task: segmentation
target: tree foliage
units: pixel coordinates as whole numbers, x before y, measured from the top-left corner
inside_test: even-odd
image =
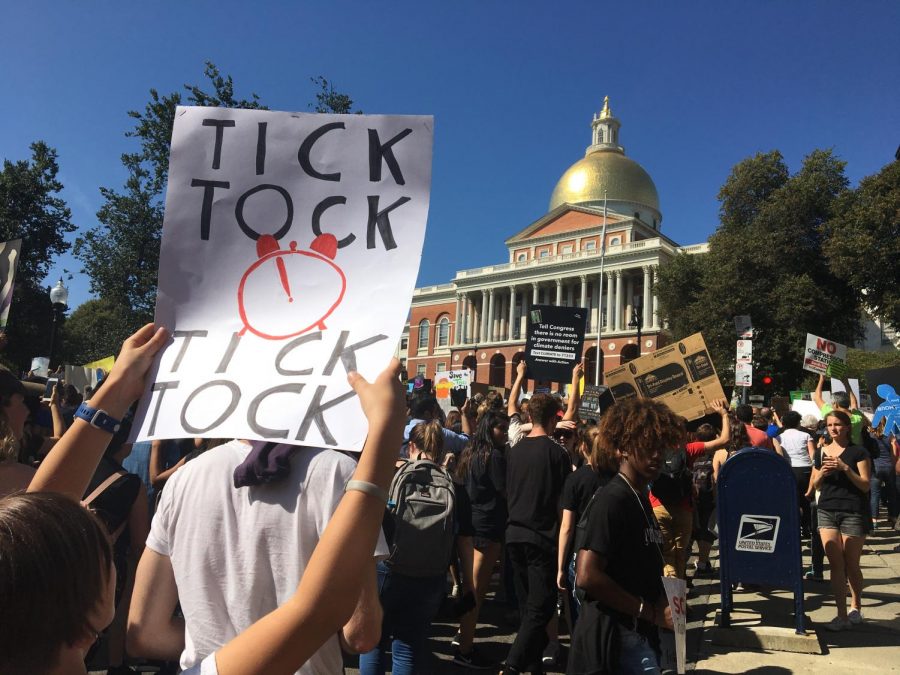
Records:
[[[13,297],[7,329],[9,341],[5,351],[6,361],[22,370],[29,365],[31,357],[44,354],[49,347],[51,318],[51,309],[48,291],[42,285],[56,257],[65,252],[70,246],[65,237],[75,230],[70,211],[63,199],[58,196],[63,187],[58,178],[59,169],[56,151],[39,140],[31,145],[31,160],[4,161],[0,179],[0,241],[22,238],[22,250],[18,263]]]
[[[833,273],[864,297],[865,304],[875,316],[883,319],[896,328],[900,327],[900,161],[894,161],[879,172],[862,180],[856,190],[849,191],[838,200],[833,217],[824,224],[823,232],[826,242],[824,249]]]
[[[134,120],[134,127],[125,134],[139,143],[138,151],[121,156],[128,175],[123,189],[101,188],[104,203],[97,215],[100,224],[77,239],[74,252],[91,280],[91,291],[118,309],[122,321],[110,326],[115,341],[120,342],[142,324],[152,320],[155,305],[160,246],[164,211],[163,202],[167,181],[170,143],[176,108],[180,104],[203,106],[254,109],[266,109],[255,92],[247,98],[237,97],[232,76],[223,76],[213,63],[207,61],[205,71],[205,86],[185,84],[186,96],[179,92],[162,95],[155,89],[150,89],[150,99],[143,111],[131,111],[127,114]],[[320,89],[316,95],[316,112],[350,112],[352,101],[348,96],[336,92],[330,82],[321,77],[312,80]]]
[[[121,305],[105,299],[93,299],[82,304],[67,318],[61,330],[60,347],[63,363],[80,365],[113,355],[117,355],[121,346],[121,341],[117,336],[117,332],[110,328],[127,322],[127,318],[123,315]]]
[[[660,309],[676,339],[701,331],[726,384],[731,381],[735,352],[734,316],[750,314],[757,334],[753,349],[755,373],[772,375],[777,390],[786,391],[802,380],[801,359],[807,331],[851,345],[860,332],[858,294],[835,276],[823,260],[823,225],[833,213],[836,200],[848,187],[843,163],[829,151],[816,150],[806,157],[800,170],[792,176],[778,151],[755,155],[735,166],[720,192],[720,226],[709,240],[709,251],[706,255],[682,256],[660,270]]]

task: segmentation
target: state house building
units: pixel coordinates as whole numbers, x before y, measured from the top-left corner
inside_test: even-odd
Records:
[[[623,354],[630,358],[665,345],[653,289],[658,279],[658,267],[681,252],[697,253],[706,251],[706,243],[683,248],[661,233],[662,214],[654,181],[638,163],[626,156],[619,142],[620,121],[611,113],[607,96],[602,110],[592,121],[592,142],[583,157],[564,172],[551,194],[548,212],[506,240],[509,260],[496,265],[458,271],[451,283],[418,288],[414,290],[409,325],[400,346],[400,359],[405,359],[408,375],[432,378],[437,371],[466,368],[474,371],[477,382],[510,387],[518,361],[524,357],[526,322],[530,306],[540,304],[585,307],[589,313],[584,349],[588,381],[592,381],[597,362],[597,335],[600,330],[601,366],[604,372],[620,365]],[[602,280],[600,271],[601,237],[606,217],[606,253]],[[640,325],[640,345],[636,344]]]

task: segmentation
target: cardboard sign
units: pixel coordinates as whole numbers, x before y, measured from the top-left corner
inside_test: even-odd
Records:
[[[738,338],[751,339],[753,336],[753,332],[752,323],[750,315],[740,315],[734,317],[735,330]]]
[[[528,368],[528,378],[536,380],[546,380],[558,382],[567,382],[571,380],[573,367],[581,360],[585,331],[587,312],[585,308],[561,307],[546,305],[534,305],[529,313],[525,358]]]
[[[710,405],[713,400],[726,398],[711,358],[701,334],[697,333],[678,342],[641,357],[606,373],[606,382],[616,401],[638,396],[655,399],[665,404],[674,412],[690,420],[697,419],[713,411]]]
[[[663,583],[672,617],[675,636],[675,651],[677,671],[680,675],[686,673],[686,627],[687,623],[686,612],[687,608],[686,591],[686,581],[675,577],[662,577]]]
[[[470,395],[471,370],[457,370],[437,372],[434,378],[434,386],[435,396],[440,406],[445,412],[449,412],[452,408],[461,406]],[[461,397],[462,403],[457,402]]]
[[[13,294],[15,276],[21,249],[21,238],[0,243],[0,330],[6,327]]]
[[[156,360],[134,425],[138,439],[201,437],[246,438],[360,451],[367,433],[367,422],[346,377],[354,369],[371,381],[390,362],[407,316],[422,249],[429,201],[433,121],[431,117],[332,115],[178,106],[175,116],[161,248],[156,321],[173,332],[173,340]]]
[[[807,338],[803,363],[803,369],[817,374],[841,376],[846,366],[847,346],[810,334],[807,334]]]

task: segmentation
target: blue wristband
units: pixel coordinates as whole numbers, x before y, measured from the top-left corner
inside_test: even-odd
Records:
[[[108,433],[113,434],[117,432],[121,425],[121,421],[114,418],[104,411],[100,409],[96,409],[89,406],[83,402],[74,413],[74,417],[82,419],[86,421],[92,426]]]

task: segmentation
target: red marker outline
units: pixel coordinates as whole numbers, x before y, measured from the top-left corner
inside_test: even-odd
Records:
[[[263,339],[276,340],[298,336],[316,327],[325,330],[324,321],[337,307],[342,302],[346,289],[346,277],[341,268],[325,256],[309,251],[292,249],[294,250],[280,250],[267,254],[253,263],[245,272],[240,281],[237,294],[239,307],[239,313],[244,326],[238,335],[242,336],[247,330]],[[243,294],[245,283],[249,275],[264,263],[282,256],[297,254],[303,255],[320,260],[330,265],[339,274],[341,281],[341,290],[337,299],[324,315],[314,323],[298,331],[283,335],[270,335],[258,330],[251,326],[245,311]]]

